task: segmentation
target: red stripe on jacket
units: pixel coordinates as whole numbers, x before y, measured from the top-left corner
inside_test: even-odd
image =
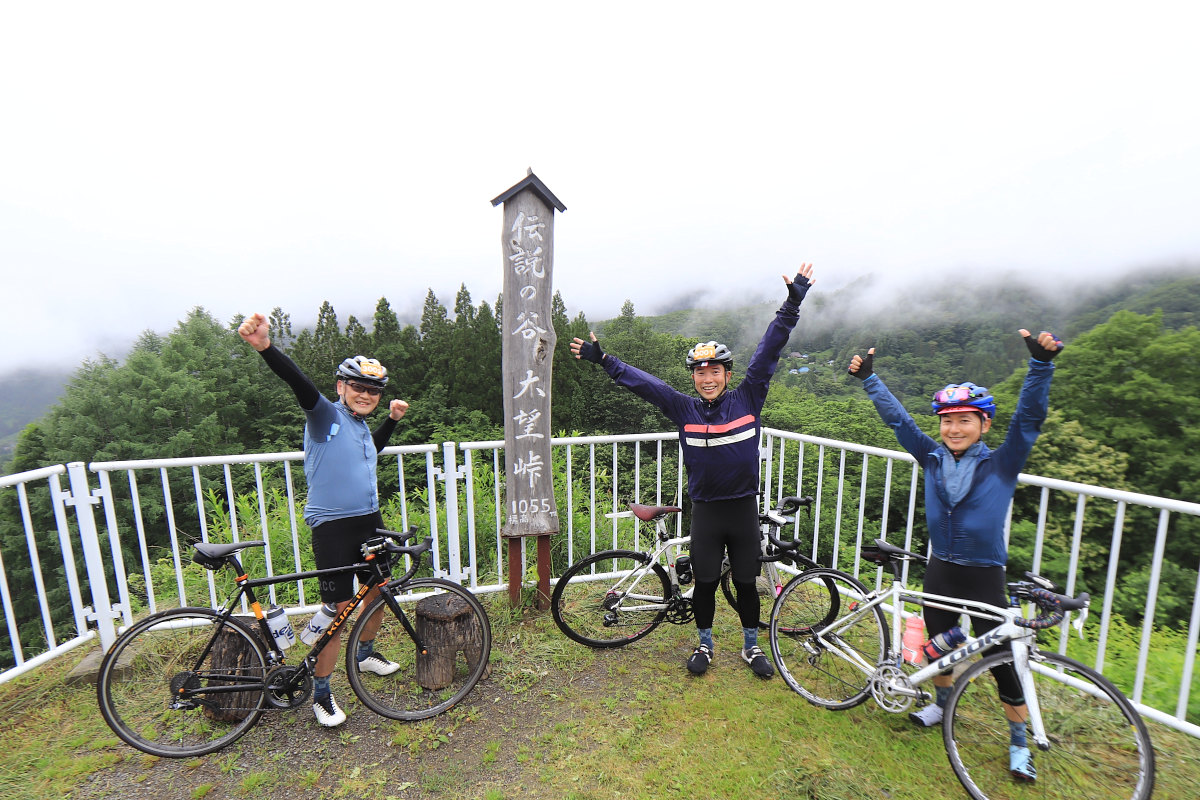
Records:
[[[685,432],[704,432],[716,434],[723,433],[755,422],[755,417],[752,415],[746,415],[728,423],[719,425],[687,424],[683,427]]]

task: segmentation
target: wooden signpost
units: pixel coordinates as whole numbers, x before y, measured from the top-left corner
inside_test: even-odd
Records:
[[[551,319],[554,210],[565,212],[566,208],[529,169],[526,178],[492,200],[493,206],[503,203],[504,216],[502,242],[504,270],[502,328],[502,363],[505,422],[505,469],[506,489],[505,522],[502,534],[508,541],[508,580],[510,603],[519,605],[522,582],[522,538],[537,537],[537,609],[549,608],[550,536],[559,530],[551,457],[551,375],[556,336]]]

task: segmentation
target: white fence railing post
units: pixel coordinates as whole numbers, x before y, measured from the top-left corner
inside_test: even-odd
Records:
[[[439,478],[445,482],[446,536],[449,575],[450,579],[460,583],[469,577],[463,570],[460,548],[457,493],[458,495],[457,483],[465,477],[465,471],[458,467],[456,456],[456,442],[443,442],[443,458],[444,468],[439,471]]]
[[[116,639],[116,620],[121,616],[120,611],[112,606],[109,595],[105,566],[92,507],[101,503],[101,497],[91,489],[85,464],[79,461],[66,464],[71,492],[63,498],[63,504],[74,507],[92,602],[91,610],[85,609],[88,619],[96,622],[102,650],[107,650]]]

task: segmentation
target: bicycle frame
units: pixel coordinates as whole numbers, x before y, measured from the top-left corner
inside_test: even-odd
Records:
[[[419,567],[419,560],[414,560],[402,576],[395,578],[390,577],[391,565],[386,558],[381,563],[377,553],[369,553],[363,561],[349,565],[257,578],[249,578],[236,553],[231,553],[224,562],[234,571],[236,587],[230,594],[219,616],[220,623],[224,624],[233,614],[244,597],[254,614],[267,654],[268,665],[273,666],[285,664],[287,654],[279,647],[271,633],[265,614],[254,590],[280,583],[354,572],[368,571],[372,576],[361,584],[344,609],[337,614],[326,631],[321,635],[300,660],[303,674],[311,674],[315,668],[318,657],[327,645],[338,636],[349,618],[362,604],[372,589],[382,587],[389,589],[380,593],[388,607],[399,619],[403,627],[419,649],[425,653],[425,645],[406,614],[393,597],[390,590],[402,586],[410,580]],[[202,663],[218,638],[219,627],[197,659],[197,663]],[[234,692],[244,690],[248,684],[233,683],[217,692]]]
[[[672,588],[682,588],[679,582],[675,564],[681,550],[690,543],[690,534],[671,538],[667,532],[666,516],[655,521],[655,538],[658,544],[651,550],[644,553],[650,558],[645,567],[626,574],[613,588],[622,591],[624,580],[636,576],[636,580],[622,596],[640,599],[632,590],[648,571],[652,570],[655,563],[661,564],[666,568]],[[778,596],[784,584],[780,576],[781,571],[777,564],[764,558],[764,567],[772,587],[774,596]],[[622,608],[626,610],[647,611],[666,608],[666,603],[651,603],[640,606],[631,606],[623,601]],[[767,556],[769,542],[764,534],[760,539],[760,555]],[[781,518],[771,518],[769,522],[761,523],[777,528],[787,522]],[[596,573],[591,579],[608,579],[616,577],[618,573]],[[694,585],[681,590],[680,596],[691,599],[695,589]],[[675,559],[667,555],[673,547]],[[640,598],[648,601],[650,596]]]
[[[690,536],[671,537],[667,538],[665,518],[656,521],[656,534],[657,546],[646,554],[650,559],[642,568],[625,573],[613,586],[613,590],[622,592],[622,609],[629,611],[649,611],[666,609],[669,604],[661,602],[646,602],[642,605],[629,605],[628,599],[648,601],[659,596],[658,592],[648,595],[639,595],[634,591],[642,578],[652,571],[655,564],[662,564],[666,567],[672,588],[680,588],[675,565],[675,559],[667,558],[664,565],[662,558],[673,546],[676,558],[683,546],[690,543]],[[616,578],[621,573],[598,573],[591,577],[595,580]],[[689,599],[694,591],[694,586],[690,586],[679,594]]]
[[[899,579],[895,579],[887,590],[871,592],[848,613],[813,634],[827,650],[856,666],[868,677],[873,676],[880,666],[890,664],[899,668],[904,660],[895,645],[902,640],[903,604],[908,603],[953,611],[975,617],[1000,621],[998,626],[978,636],[970,634],[963,644],[913,673],[905,675],[912,688],[890,682],[888,689],[892,694],[920,699],[929,699],[929,694],[916,688],[960,663],[991,648],[1011,644],[1014,658],[1014,667],[1023,690],[1028,713],[1029,733],[1039,748],[1046,749],[1050,743],[1044,727],[1032,677],[1031,653],[1036,652],[1036,632],[1018,625],[1013,621],[1021,616],[1018,610],[1000,607],[980,602],[950,597],[907,588]],[[869,664],[853,649],[842,646],[838,633],[881,606],[892,617],[891,640],[883,664]]]
[[[654,524],[654,542],[634,537],[632,547],[614,535],[612,549],[593,552],[571,565],[555,582],[550,605],[555,622],[567,637],[590,647],[620,647],[641,639],[664,621],[678,625],[695,620],[693,603],[697,588],[691,584],[683,550],[692,544],[691,535],[673,535],[669,525],[678,525],[679,518],[669,516],[683,510],[676,506],[652,506],[631,502],[628,511],[606,515],[612,517],[635,517],[641,522]],[[772,600],[778,597],[783,583],[777,562],[786,557],[772,550],[770,533],[788,522],[782,514],[812,501],[807,498],[784,498],[778,510],[758,513],[759,542],[755,550],[757,573],[753,590],[762,595],[761,564],[766,564],[766,578],[772,585]],[[720,564],[715,581],[734,611],[740,613],[743,603],[738,594],[748,588],[736,583],[728,556]],[[760,611],[756,624],[762,630],[769,628]]]
[[[637,576],[633,586],[657,563],[662,564],[667,570],[670,584],[673,589],[681,589],[675,563],[683,547],[690,544],[690,534],[671,538],[667,531],[667,515],[655,520],[655,538],[658,543],[654,549],[646,552],[650,560],[645,567],[627,574],[625,578]],[[770,542],[766,531],[762,527],[769,527],[776,531],[788,523],[786,519],[773,511],[759,514],[760,525],[760,560],[775,597],[779,595],[785,583],[783,573],[798,574],[800,570],[784,570],[769,554]],[[622,609],[636,611],[648,611],[667,608],[667,603],[650,603],[639,606],[631,606],[623,602]],[[680,591],[680,597],[691,599],[695,589],[694,585]],[[617,573],[597,573],[593,579],[608,579],[616,577]],[[815,562],[801,555],[795,556],[808,566],[820,566]],[[638,595],[626,590],[624,597],[638,599]],[[674,557],[662,558],[674,547]],[[727,556],[721,570],[723,574],[728,563]],[[620,590],[623,582],[619,582],[612,588]],[[649,600],[649,596],[640,599]]]

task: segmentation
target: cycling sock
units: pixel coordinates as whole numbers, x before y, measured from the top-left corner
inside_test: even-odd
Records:
[[[367,641],[360,641],[356,653],[356,657],[358,661],[361,661],[373,653],[374,643],[374,639]]]
[[[952,686],[943,687],[941,686],[936,686],[936,695],[935,704],[944,708],[952,689]]]
[[[1027,747],[1026,732],[1026,723],[1009,721],[1010,735],[1010,744],[1014,746],[1023,747]]]
[[[320,677],[314,675],[314,700],[316,700],[330,695],[330,676]]]
[[[748,650],[757,645],[757,627],[751,628],[747,627],[743,627],[744,641],[743,649]]]
[[[712,653],[714,649],[714,645],[712,631],[712,627],[706,628],[698,629],[699,639],[700,644],[706,645]]]

